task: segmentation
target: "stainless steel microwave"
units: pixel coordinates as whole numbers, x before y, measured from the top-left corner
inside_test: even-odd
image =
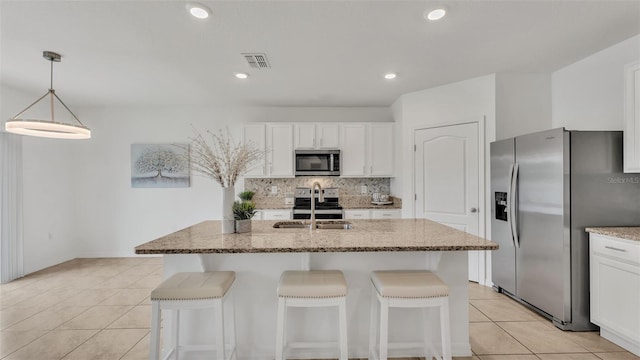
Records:
[[[295,176],[340,176],[340,149],[317,149],[315,150],[295,150]]]

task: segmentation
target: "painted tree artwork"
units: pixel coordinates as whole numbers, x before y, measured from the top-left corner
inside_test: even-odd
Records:
[[[189,176],[188,151],[188,144],[131,144],[131,184],[133,188],[165,188],[188,187],[190,182]]]

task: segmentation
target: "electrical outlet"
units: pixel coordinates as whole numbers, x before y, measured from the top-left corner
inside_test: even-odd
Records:
[[[367,187],[366,185],[362,185],[361,188],[361,193],[363,194],[367,194]]]
[[[294,198],[292,197],[286,197],[285,200],[285,205],[294,205]]]
[[[278,192],[278,187],[274,185],[272,186],[271,187],[271,193],[272,195],[276,195]]]

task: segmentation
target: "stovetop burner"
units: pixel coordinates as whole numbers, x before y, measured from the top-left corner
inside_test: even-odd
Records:
[[[324,195],[324,202],[318,202],[318,190],[314,191],[315,209],[318,210],[342,210],[342,207],[339,203],[338,192],[339,194],[338,188],[328,188],[322,190]],[[293,210],[311,210],[311,188],[296,188]]]

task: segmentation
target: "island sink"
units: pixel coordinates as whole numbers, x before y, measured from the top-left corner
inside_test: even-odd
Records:
[[[342,229],[346,230],[348,229],[352,229],[353,225],[347,221],[334,220],[330,221],[316,221],[316,229]],[[273,226],[273,228],[304,228],[311,229],[312,224],[304,221],[285,221],[281,222],[276,222]]]

